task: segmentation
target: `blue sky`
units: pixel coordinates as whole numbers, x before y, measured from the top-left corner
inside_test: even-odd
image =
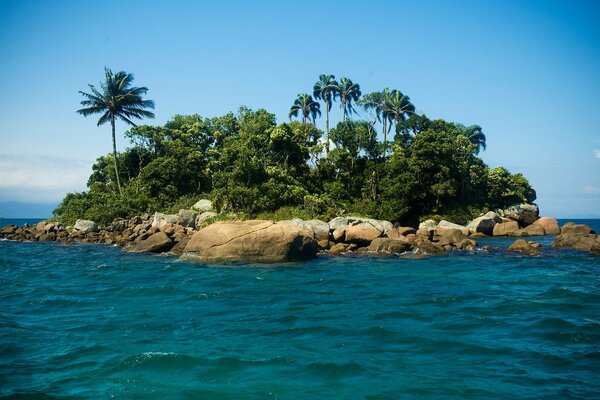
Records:
[[[21,216],[17,203],[43,203],[50,211],[68,191],[83,191],[95,158],[112,150],[109,126],[96,127],[96,120],[75,114],[82,97],[77,92],[101,81],[104,67],[135,73],[135,85],[149,87],[148,97],[156,101],[156,119],[148,123],[163,124],[173,115],[197,113],[209,117],[236,110],[241,105],[267,108],[283,122],[297,93],[309,92],[321,72],[348,77],[360,84],[364,93],[388,87],[407,93],[419,111],[430,117],[483,126],[489,147],[481,156],[489,166],[502,166],[525,175],[537,191],[541,214],[559,217],[600,217],[600,2],[588,1],[342,1],[266,2],[160,1],[94,2],[62,1],[4,1],[0,2],[0,118],[0,216]],[[118,148],[125,148],[124,126],[118,124]],[[333,122],[340,117],[339,109],[333,108]]]

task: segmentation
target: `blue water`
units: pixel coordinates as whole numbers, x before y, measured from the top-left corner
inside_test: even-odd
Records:
[[[0,240],[0,398],[179,399],[393,399],[404,398],[431,399],[599,398],[600,386],[600,257],[566,251],[531,258],[502,251],[509,239],[487,239],[497,250],[470,256],[457,254],[420,260],[394,258],[322,257],[310,262],[281,266],[242,265],[225,267],[211,267],[181,262],[171,256],[124,254],[119,248],[100,245],[59,246],[53,243],[19,243]]]

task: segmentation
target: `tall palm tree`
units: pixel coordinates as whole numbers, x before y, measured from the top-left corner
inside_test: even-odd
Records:
[[[394,121],[397,131],[399,127],[400,122],[405,121],[408,115],[415,113],[415,109],[414,105],[410,102],[410,98],[401,92],[397,90],[393,90],[387,100],[386,111],[390,117],[390,119]],[[384,144],[384,156],[385,154],[386,144]]]
[[[314,125],[317,116],[321,117],[320,104],[313,99],[309,94],[303,93],[298,95],[297,99],[294,102],[290,110],[289,118],[296,117],[300,114],[302,119],[302,123],[305,124],[307,120],[312,120]]]
[[[486,137],[482,130],[481,126],[477,125],[473,125],[466,128],[466,135],[470,142],[476,146],[475,154],[479,154],[481,149],[486,150]]]
[[[343,112],[343,121],[345,121],[348,113],[349,116],[352,112],[356,113],[352,106],[352,102],[358,101],[361,95],[360,84],[354,83],[349,79],[344,77],[345,78],[341,78],[340,82],[337,86],[337,95],[341,101],[341,105]]]
[[[314,97],[318,100],[323,100],[325,104],[326,118],[326,138],[327,144],[325,148],[327,153],[329,150],[329,112],[332,106],[332,102],[337,92],[337,83],[334,75],[321,74],[319,77],[319,81],[316,82],[313,88],[313,93]]]
[[[136,126],[132,119],[150,118],[154,118],[154,114],[145,109],[154,109],[154,102],[151,100],[143,100],[142,95],[146,94],[148,89],[145,87],[131,87],[134,76],[123,71],[114,73],[109,69],[105,67],[105,81],[100,83],[99,89],[89,83],[90,93],[79,91],[85,98],[80,104],[85,107],[76,112],[86,117],[93,114],[103,114],[98,121],[97,126],[103,125],[107,122],[111,122],[114,165],[117,184],[120,194],[121,188],[118,170],[118,166],[115,133],[115,123],[117,118],[132,126]]]
[[[385,156],[385,149],[387,141],[387,134],[392,125],[393,116],[389,109],[389,105],[392,92],[390,89],[386,88],[379,92],[374,92],[364,95],[362,99],[358,103],[367,110],[373,110],[375,113],[378,120],[382,122],[383,126],[384,142],[384,158]]]

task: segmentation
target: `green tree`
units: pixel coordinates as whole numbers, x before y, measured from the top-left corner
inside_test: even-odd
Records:
[[[380,92],[373,92],[365,95],[357,102],[367,111],[374,112],[377,119],[382,122],[383,133],[384,137],[384,150],[387,142],[387,135],[391,126],[393,119],[393,115],[389,111],[388,107],[392,92],[387,87]]]
[[[393,90],[386,99],[386,103],[383,112],[389,116],[389,119],[394,121],[396,128],[397,134],[401,128],[400,123],[406,120],[408,116],[415,113],[415,108],[410,101],[409,97],[397,90]],[[386,138],[384,138],[384,158],[386,152],[387,142]]]
[[[321,117],[320,104],[314,100],[311,96],[305,93],[303,93],[298,95],[298,96],[291,108],[289,114],[289,118],[296,117],[300,114],[301,116],[302,123],[305,124],[307,120],[312,120],[314,125],[316,120],[317,116]]]
[[[83,95],[85,99],[80,104],[85,107],[76,111],[86,117],[93,114],[102,114],[97,124],[98,126],[111,122],[114,165],[117,186],[121,193],[121,187],[118,169],[118,160],[116,148],[115,127],[115,123],[117,118],[130,125],[135,126],[135,123],[131,119],[154,118],[154,114],[146,109],[154,109],[154,102],[151,100],[145,100],[141,97],[146,94],[148,89],[145,87],[132,87],[133,75],[122,71],[114,73],[109,69],[105,67],[105,81],[100,83],[100,90],[93,85],[88,85],[92,93],[78,92]]]
[[[353,82],[348,78],[343,77],[340,81],[336,88],[336,96],[340,98],[341,103],[341,107],[343,112],[343,116],[342,121],[346,121],[346,117],[352,113],[356,113],[352,105],[352,102],[357,102],[362,94],[360,89],[360,85]]]
[[[337,89],[338,85],[336,81],[334,75],[321,74],[318,81],[315,84],[313,88],[313,93],[314,97],[318,100],[323,100],[325,105],[326,117],[326,147],[325,145],[326,152],[329,152],[329,112],[332,106],[332,102],[337,94]]]

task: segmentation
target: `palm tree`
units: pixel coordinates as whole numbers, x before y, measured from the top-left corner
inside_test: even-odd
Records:
[[[477,125],[473,125],[466,128],[466,135],[470,142],[476,146],[475,154],[479,154],[481,149],[486,150],[486,139],[485,135],[482,131],[481,126]]]
[[[105,67],[105,81],[100,83],[99,89],[89,83],[90,93],[78,91],[84,96],[85,100],[81,101],[81,105],[87,107],[76,111],[86,117],[93,114],[101,113],[102,115],[98,121],[97,126],[103,125],[107,122],[111,122],[114,165],[117,184],[120,194],[121,188],[118,170],[118,166],[115,133],[115,122],[117,118],[132,126],[136,126],[132,119],[150,118],[154,118],[154,114],[144,109],[154,109],[154,102],[151,100],[143,100],[142,96],[149,90],[145,87],[131,87],[134,76],[123,71],[114,73],[109,69]]]
[[[383,125],[384,143],[384,158],[385,156],[385,148],[387,141],[387,134],[391,126],[393,116],[389,111],[389,102],[392,92],[387,87],[380,92],[374,92],[364,95],[362,99],[358,103],[367,110],[372,110],[376,113],[377,120],[381,121]]]
[[[312,99],[311,95],[303,93],[298,95],[298,96],[291,108],[289,114],[289,118],[296,117],[301,113],[302,123],[305,124],[307,120],[312,120],[314,125],[316,120],[317,116],[321,117],[320,104]]]
[[[341,101],[341,105],[343,112],[343,117],[342,121],[345,121],[348,113],[349,116],[352,112],[356,113],[352,106],[352,102],[358,101],[361,95],[360,85],[356,83],[353,83],[350,79],[346,78],[341,78],[340,82],[336,89],[337,91],[337,95]]]
[[[415,113],[415,109],[414,105],[410,102],[410,98],[401,92],[397,90],[393,90],[387,100],[386,111],[390,117],[390,120],[393,120],[398,131],[399,125],[401,121],[405,121],[408,115]],[[384,142],[384,155],[385,157],[386,144]],[[390,126],[391,129],[391,123]]]
[[[337,88],[338,84],[335,80],[335,76],[331,75],[321,74],[319,77],[319,81],[316,82],[313,88],[313,93],[314,97],[318,100],[323,100],[325,104],[326,118],[326,138],[327,144],[325,148],[327,153],[329,150],[329,112],[332,106],[332,102],[337,92]]]

